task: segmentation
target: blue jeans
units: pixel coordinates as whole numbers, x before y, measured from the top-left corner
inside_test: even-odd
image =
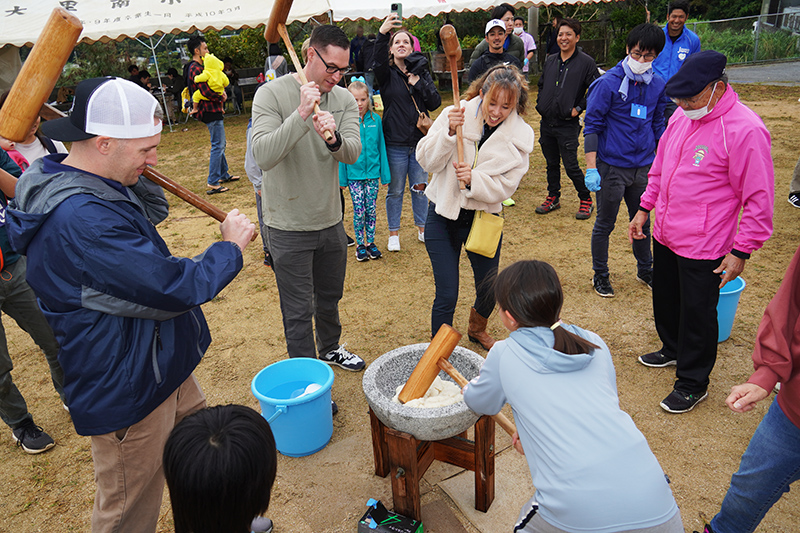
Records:
[[[209,161],[209,171],[207,184],[215,187],[220,185],[220,181],[228,178],[228,164],[225,156],[226,140],[224,125],[222,120],[210,122],[206,124],[210,134],[211,146]]]
[[[435,284],[435,297],[432,308],[431,317],[432,336],[437,333],[442,324],[452,325],[459,292],[459,264],[462,247],[465,243],[470,231],[475,211],[462,209],[457,220],[450,220],[435,213],[435,203],[430,203],[426,224],[425,245],[431,262]],[[476,296],[473,306],[482,317],[489,318],[495,306],[493,283],[497,273],[502,243],[502,236],[495,257],[491,258],[468,251],[467,256],[471,264],[474,277]]]
[[[621,203],[624,198],[627,208],[629,221],[637,214],[640,198],[647,185],[650,165],[637,168],[620,168],[598,161],[597,168],[602,178],[601,189],[596,192],[597,214],[591,237],[591,247],[594,273],[600,276],[607,277],[609,273],[608,264],[609,237],[614,228]],[[650,223],[649,216],[642,228],[645,238],[640,240],[634,239],[632,246],[633,254],[637,261],[638,274],[649,274],[652,270],[653,261],[650,246]]]
[[[732,477],[730,486],[722,504],[720,511],[711,521],[711,527],[715,533],[752,533],[769,510],[790,487],[791,483],[800,479],[800,429],[785,416],[776,399],[757,428],[741,460],[739,470]]]
[[[392,145],[387,145],[386,149],[391,178],[386,199],[386,207],[389,231],[399,231],[406,179],[408,175],[409,190],[411,191],[412,207],[415,226],[424,227],[427,213],[428,200],[423,191],[415,190],[414,186],[420,184],[427,184],[428,175],[417,162],[415,155],[415,147]]]

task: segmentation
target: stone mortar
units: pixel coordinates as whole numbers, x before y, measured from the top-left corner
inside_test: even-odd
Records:
[[[430,343],[419,343],[398,348],[384,354],[371,363],[365,372],[362,383],[367,402],[379,420],[392,429],[411,434],[419,440],[434,441],[452,437],[465,431],[477,422],[479,415],[469,409],[463,401],[449,406],[433,408],[416,408],[394,403],[392,399],[398,386],[406,382]],[[484,361],[482,356],[458,345],[449,358],[450,363],[468,380],[477,376]],[[438,377],[453,383],[452,378],[441,370]]]

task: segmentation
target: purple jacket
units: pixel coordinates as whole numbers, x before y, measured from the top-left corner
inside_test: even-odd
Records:
[[[640,200],[641,209],[656,210],[653,237],[678,255],[692,259],[716,259],[736,250],[747,255],[760,247],[771,236],[774,195],[774,181],[770,134],[759,116],[739,101],[738,96],[728,85],[726,92],[709,114],[699,120],[689,120],[680,110],[676,111],[660,141],[654,162],[648,176],[649,183]]]

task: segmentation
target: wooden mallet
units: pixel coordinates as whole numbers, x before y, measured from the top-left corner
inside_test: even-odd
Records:
[[[280,36],[282,39],[288,51],[302,85],[308,84],[308,81],[299,59],[294,49],[286,28],[286,22],[292,4],[292,0],[275,0],[267,24],[264,34],[266,41],[270,43],[278,42]],[[333,133],[327,130],[323,132],[326,141],[331,142],[334,138]],[[321,113],[319,105],[315,104],[314,111],[317,115]]]
[[[24,141],[38,116],[40,110],[52,91],[82,31],[82,26],[79,19],[62,8],[57,6],[52,12],[16,79],[0,112],[0,136],[15,142]]]
[[[458,70],[457,62],[462,57],[462,52],[455,29],[451,24],[446,24],[440,30],[439,34],[445,54],[449,61],[454,106],[460,106]],[[458,125],[456,129],[457,143],[457,155],[459,164],[464,163],[464,158],[463,135],[462,126]],[[465,185],[463,181],[459,181],[459,189],[465,189]]]
[[[399,395],[400,402],[404,404],[413,399],[422,398],[429,388],[441,369],[451,376],[458,385],[462,388],[469,383],[463,376],[448,360],[450,355],[463,335],[447,324],[443,324],[424,353]],[[501,412],[492,417],[508,434],[513,436],[516,431],[515,425]]]
[[[38,116],[44,111],[48,118],[61,118],[67,115],[45,103],[53,89],[70,54],[73,49],[82,30],[82,26],[79,20],[61,7],[54,9],[43,30],[15,81],[0,112],[0,136],[18,142],[24,141]],[[227,214],[196,194],[149,167],[142,172],[145,177],[221,222],[225,220]]]

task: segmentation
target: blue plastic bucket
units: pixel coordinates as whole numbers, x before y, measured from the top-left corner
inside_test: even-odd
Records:
[[[334,379],[334,373],[328,365],[316,359],[306,358],[291,358],[268,366],[260,371],[254,378],[251,385],[252,392],[259,402],[262,416],[269,422],[275,438],[277,450],[284,455],[292,457],[308,456],[323,449],[331,439],[333,430],[331,402],[331,389]]]
[[[746,285],[745,281],[740,276],[726,283],[720,290],[720,294],[717,307],[718,323],[718,343],[725,341],[730,337],[732,330],[734,319],[738,306],[740,296]]]

